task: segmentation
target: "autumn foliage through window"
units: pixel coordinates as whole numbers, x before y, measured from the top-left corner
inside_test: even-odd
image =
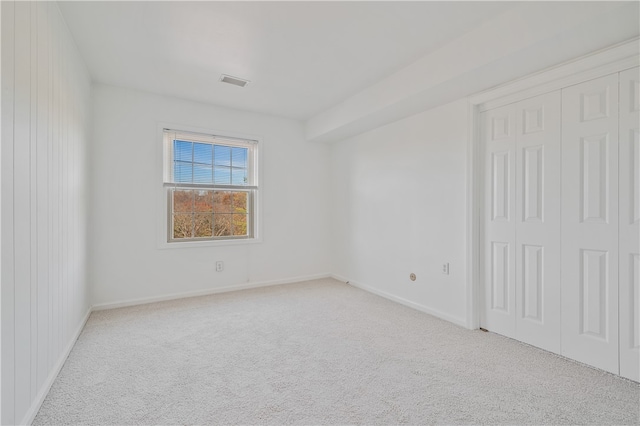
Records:
[[[201,190],[184,190],[176,189],[172,190],[173,198],[174,212],[173,229],[173,239],[234,236],[247,236],[247,218],[248,214],[247,205],[248,193],[244,192]]]

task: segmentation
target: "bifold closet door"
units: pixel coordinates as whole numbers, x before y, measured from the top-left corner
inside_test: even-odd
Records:
[[[618,349],[618,75],[614,74],[567,88],[562,90],[562,336],[562,354],[568,357],[614,373],[619,374]]]
[[[620,174],[619,189],[620,201],[619,228],[620,232],[619,249],[619,274],[620,360],[620,375],[640,382],[640,213],[640,67],[620,73],[620,115],[619,119],[620,129],[619,166]]]
[[[560,90],[520,102],[516,106],[516,260],[516,277],[515,281],[516,301],[516,339],[553,352],[560,353],[561,347],[560,297],[561,293],[560,273],[561,189],[561,97]]]
[[[485,112],[480,117],[482,137],[485,148],[485,189],[483,223],[483,258],[484,307],[480,325],[489,330],[555,352],[560,352],[560,159],[561,146],[560,109],[560,92],[558,91]]]
[[[480,320],[481,326],[491,331],[510,337],[515,337],[515,183],[515,161],[516,145],[515,105],[510,105],[481,113],[480,118],[480,131],[485,153],[484,164],[484,199],[482,235],[483,247],[482,273],[483,277],[483,307]]]

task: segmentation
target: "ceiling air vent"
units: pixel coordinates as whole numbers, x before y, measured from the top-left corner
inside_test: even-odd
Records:
[[[250,81],[235,77],[230,76],[228,75],[222,74],[219,81],[242,87],[245,87]]]

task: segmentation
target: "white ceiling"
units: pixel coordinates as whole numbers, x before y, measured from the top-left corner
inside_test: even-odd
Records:
[[[305,120],[331,107],[410,64],[515,5],[509,2],[179,2],[60,2],[60,8],[95,81],[252,111]],[[248,79],[252,82],[246,89],[218,82],[221,73]]]
[[[321,142],[338,141],[437,106],[472,95],[559,64],[623,43],[625,47],[621,54],[625,55],[640,51],[638,40],[640,33],[640,1],[613,2],[559,2],[526,2],[500,14],[426,55],[404,68],[351,96],[305,121],[306,140]]]

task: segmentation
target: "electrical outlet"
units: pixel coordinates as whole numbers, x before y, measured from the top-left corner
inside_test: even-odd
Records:
[[[449,263],[443,263],[442,266],[441,270],[443,274],[448,275],[449,275]]]
[[[218,272],[222,272],[224,269],[224,262],[222,261],[217,261],[216,264],[216,271]]]

